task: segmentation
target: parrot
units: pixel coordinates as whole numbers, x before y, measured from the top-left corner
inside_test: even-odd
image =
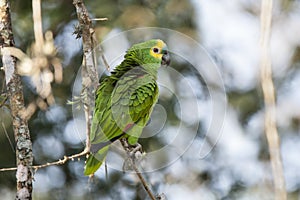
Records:
[[[90,148],[90,152],[85,163],[84,172],[85,176],[93,175],[100,167],[105,160],[111,144],[115,141],[121,139],[126,139],[129,145],[133,145],[137,144],[138,139],[149,120],[154,107],[158,99],[159,94],[157,80],[158,69],[162,66],[168,66],[170,62],[169,52],[166,43],[160,39],[152,39],[141,43],[135,44],[127,50],[123,60],[110,74],[101,81],[95,93],[95,106],[91,125],[90,140],[91,144]]]

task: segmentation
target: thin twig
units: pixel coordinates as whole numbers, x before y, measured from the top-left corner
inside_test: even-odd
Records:
[[[17,170],[17,167],[13,167],[9,168],[2,168],[1,167],[0,172],[10,171],[14,171]]]
[[[81,152],[80,153],[69,156],[64,156],[64,158],[53,162],[33,166],[33,169],[37,170],[43,168],[50,166],[57,165],[61,165],[66,163],[67,161],[72,160],[74,159],[88,154],[88,151],[85,150]],[[16,167],[12,167],[10,168],[4,168],[0,169],[0,172],[9,171],[13,171],[18,169]]]
[[[106,18],[93,18],[90,20],[95,21],[107,21],[109,19],[105,17]]]
[[[98,49],[100,52],[101,58],[105,67],[106,67],[107,71],[110,71],[110,67],[105,57],[103,49],[100,44],[98,48]]]
[[[41,168],[42,168],[54,165],[61,165],[65,163],[69,160],[73,160],[74,159],[82,156],[87,155],[88,151],[85,150],[81,152],[80,153],[69,156],[64,156],[64,158],[54,162],[44,164],[40,165],[33,166],[34,169],[37,170]]]
[[[135,159],[130,155],[131,151],[129,147],[130,147],[126,139],[121,139],[120,141],[123,147],[126,152],[131,165],[131,166],[136,173],[142,184],[145,190],[148,194],[149,196],[152,200],[156,200],[157,199],[151,190],[148,183],[146,181],[142,174],[139,170],[137,166],[136,167]]]
[[[4,122],[1,123],[1,124],[5,134],[8,140],[10,145],[13,152],[15,152],[15,150],[11,140],[10,139],[6,129],[5,126]]]
[[[275,199],[280,200],[286,200],[287,196],[285,186],[285,182],[283,173],[283,169],[280,151],[280,141],[276,125],[276,111],[275,94],[275,90],[272,78],[272,73],[270,53],[270,44],[269,46],[271,30],[272,12],[272,0],[263,0],[261,8],[261,34],[260,41],[262,54],[261,57],[261,81],[265,104],[265,133],[267,138],[269,149],[273,176],[275,189]]]

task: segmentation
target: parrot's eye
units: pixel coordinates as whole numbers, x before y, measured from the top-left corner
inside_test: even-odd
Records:
[[[154,47],[153,50],[154,53],[159,53],[159,48]]]

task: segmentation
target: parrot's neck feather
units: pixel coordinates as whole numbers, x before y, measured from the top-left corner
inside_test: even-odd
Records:
[[[141,75],[146,74],[146,73],[152,75],[154,80],[158,79],[157,78],[157,70],[155,69],[157,64],[139,64],[141,63],[137,60],[131,57],[126,57],[126,59],[118,66],[115,69],[111,74],[115,77],[118,78],[122,77],[123,75],[132,70],[134,70],[138,73],[141,73]]]

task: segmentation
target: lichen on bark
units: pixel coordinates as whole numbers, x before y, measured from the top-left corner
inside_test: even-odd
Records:
[[[24,102],[23,92],[23,88],[21,78],[17,73],[16,60],[17,59],[1,50],[6,47],[13,47],[14,45],[13,35],[11,23],[10,13],[10,9],[9,4],[7,0],[0,0],[0,44],[1,52],[5,55],[2,55],[2,60],[3,66],[5,73],[6,79],[6,87],[10,108],[11,113],[13,121],[13,127],[16,145],[16,158],[17,170],[16,174],[17,184],[17,190],[16,199],[25,200],[32,199],[32,185],[33,175],[32,164],[33,162],[32,145],[27,119],[22,118],[21,111],[25,109]]]

